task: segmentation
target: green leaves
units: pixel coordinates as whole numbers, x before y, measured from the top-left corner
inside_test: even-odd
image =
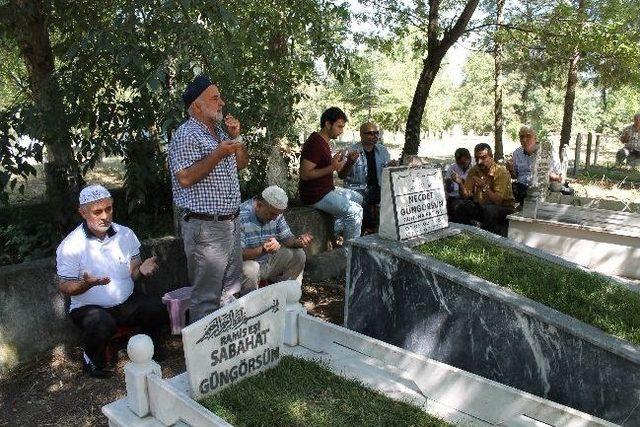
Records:
[[[270,137],[285,136],[296,119],[293,106],[301,99],[300,86],[316,80],[315,59],[323,55],[331,71],[338,72],[347,66],[346,51],[340,45],[347,33],[348,7],[319,0],[252,1],[248,0],[212,2],[208,0],[144,0],[136,2],[110,1],[99,3],[88,0],[73,2],[51,2],[48,28],[56,63],[54,78],[58,80],[68,128],[77,159],[85,172],[92,167],[103,153],[125,155],[128,168],[140,161],[128,147],[152,139],[157,146],[167,145],[172,132],[186,116],[180,97],[182,90],[197,72],[205,72],[219,82],[229,112],[240,118],[244,130],[249,133],[257,129],[266,129]],[[141,192],[144,187],[133,183],[139,178],[143,183],[148,178],[132,172],[126,184],[136,186],[136,199],[145,200]],[[35,134],[25,117],[16,117],[19,133]],[[30,174],[19,163],[14,167],[19,173]],[[270,141],[266,139],[258,143],[269,147]],[[256,147],[257,156],[266,151]],[[256,157],[252,169],[260,163]]]

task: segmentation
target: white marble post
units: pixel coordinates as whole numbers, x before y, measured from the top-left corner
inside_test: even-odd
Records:
[[[161,376],[161,369],[159,365],[152,360],[154,349],[153,343],[150,337],[141,333],[130,338],[127,347],[127,352],[131,361],[124,367],[128,406],[138,417],[143,417],[149,414],[149,398],[147,388],[147,376],[151,374]]]
[[[295,346],[298,345],[298,314],[306,312],[300,302],[301,294],[302,296],[301,286],[299,282],[294,280],[290,280],[286,282],[287,286],[287,298],[285,319],[284,340],[284,344],[291,346]]]

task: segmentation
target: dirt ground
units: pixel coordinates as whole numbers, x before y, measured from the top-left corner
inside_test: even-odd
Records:
[[[0,382],[0,426],[30,427],[35,426],[107,426],[107,421],[100,409],[104,405],[120,398],[126,394],[123,368],[127,361],[126,356],[120,358],[115,370],[116,374],[112,378],[99,380],[88,377],[82,373],[81,357],[82,351],[80,347],[70,349],[69,354],[54,350],[49,354],[43,355],[40,359],[22,367]],[[327,321],[340,324],[343,318],[344,285],[333,281],[313,284],[305,283],[301,302],[310,313]],[[167,345],[167,359],[161,364],[163,377],[171,377],[185,371],[185,367],[180,336],[172,336]]]

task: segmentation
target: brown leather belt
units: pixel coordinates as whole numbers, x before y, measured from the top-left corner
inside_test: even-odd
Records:
[[[226,221],[235,220],[239,215],[239,209],[235,213],[226,215],[219,215],[215,214],[213,215],[194,212],[189,211],[185,213],[183,217],[185,221],[189,221],[189,219],[196,219],[206,221]]]

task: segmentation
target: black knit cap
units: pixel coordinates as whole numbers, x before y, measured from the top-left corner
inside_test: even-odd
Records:
[[[188,108],[199,95],[210,86],[214,84],[207,76],[201,74],[196,76],[193,81],[188,84],[185,90],[182,95],[182,98],[186,108]]]

